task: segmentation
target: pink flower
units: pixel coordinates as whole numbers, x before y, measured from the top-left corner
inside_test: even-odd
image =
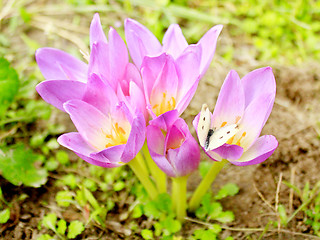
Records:
[[[70,133],[64,134],[58,138],[58,142],[65,147],[75,152],[79,157],[92,164],[109,168],[120,166],[127,163],[133,159],[143,146],[145,139],[145,119],[142,113],[138,111],[133,116],[123,101],[119,103],[113,89],[105,84],[97,75],[92,74],[89,80],[87,90],[84,95],[83,100],[74,99],[70,100],[63,104],[64,109],[70,116],[78,131]]]
[[[176,109],[180,115],[188,105],[192,98],[197,88],[199,77],[196,70],[199,68],[199,53],[191,51],[184,54],[176,60],[171,56],[164,53],[157,57],[145,57],[141,69],[142,76],[147,107],[153,118],[171,110]]]
[[[63,103],[69,100],[75,99],[82,100],[85,92],[88,79],[92,74],[96,74],[102,81],[111,87],[116,93],[119,100],[125,102],[132,114],[138,109],[143,112],[147,119],[147,112],[145,106],[145,99],[140,74],[138,70],[129,60],[127,49],[125,43],[114,29],[110,28],[108,41],[102,29],[98,13],[95,14],[90,27],[90,43],[91,51],[88,65],[83,62],[60,50],[51,48],[43,48],[36,51],[36,59],[40,69],[46,80],[37,85],[36,89],[42,98],[64,112]]]
[[[230,71],[222,87],[213,113],[209,115],[211,119],[210,128],[213,129],[213,134],[218,134],[221,142],[216,149],[207,149],[204,142],[208,143],[213,136],[205,138],[199,135],[199,126],[199,120],[200,114],[197,115],[193,122],[193,124],[198,134],[199,140],[207,155],[214,161],[219,161],[226,159],[233,164],[241,166],[257,164],[262,162],[272,155],[278,145],[276,138],[271,135],[259,136],[271,112],[275,98],[276,88],[275,78],[270,67],[254,70],[241,79],[235,71]],[[235,134],[228,135],[229,131],[220,136],[221,132],[223,133],[223,127],[231,127],[235,123],[238,127]],[[203,118],[200,123],[203,124]]]
[[[134,63],[139,69],[142,65],[142,63],[145,56],[153,57],[161,55],[162,53],[166,53],[172,56],[176,60],[188,51],[195,51],[200,53],[199,68],[194,70],[201,77],[203,76],[210,64],[214,55],[217,41],[217,39],[222,29],[222,25],[218,25],[210,29],[200,40],[197,44],[188,45],[178,24],[171,24],[165,34],[161,45],[157,38],[145,27],[133,19],[127,19],[125,22],[125,33],[129,51]]]
[[[187,125],[184,120],[178,117],[178,112],[174,110],[165,113],[153,120],[149,122],[150,124],[147,128],[147,142],[150,154],[152,158],[161,170],[171,177],[181,177],[189,174],[198,167],[200,159],[200,153],[198,145],[196,141],[192,136]]]

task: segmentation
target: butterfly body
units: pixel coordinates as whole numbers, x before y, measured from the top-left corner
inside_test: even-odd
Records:
[[[200,144],[206,151],[209,151],[217,148],[223,145],[236,134],[239,130],[238,125],[236,124],[227,125],[217,129],[213,129],[211,126],[211,114],[206,104],[203,104],[201,112],[197,129],[198,131],[198,136]]]

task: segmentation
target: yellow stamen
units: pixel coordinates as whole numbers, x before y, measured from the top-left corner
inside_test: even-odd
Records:
[[[170,100],[167,100],[167,92],[164,92],[162,95],[162,99],[159,105],[158,103],[153,105],[152,108],[156,115],[158,116],[166,112],[174,109],[176,105],[176,101],[174,97],[171,97]]]
[[[240,141],[246,136],[246,132],[243,132],[242,135],[236,143],[236,145],[240,146]]]
[[[224,122],[222,123],[220,128],[224,127],[227,123],[228,122]]]
[[[106,137],[109,141],[105,146],[106,148],[117,145],[125,144],[127,141],[128,136],[126,134],[125,130],[121,127],[120,127],[118,123],[116,123],[112,125],[112,129],[111,129],[110,133],[105,135]]]

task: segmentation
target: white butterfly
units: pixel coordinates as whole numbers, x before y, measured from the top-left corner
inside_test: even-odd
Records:
[[[207,151],[209,151],[217,148],[223,145],[239,131],[239,128],[237,124],[233,124],[216,129],[211,128],[211,115],[208,106],[205,104],[203,104],[201,111],[198,125],[197,129],[199,141],[201,146]]]

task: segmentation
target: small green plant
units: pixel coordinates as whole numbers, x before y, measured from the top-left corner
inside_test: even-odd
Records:
[[[17,145],[3,148],[0,151],[0,171],[2,172],[2,176],[13,184],[18,186],[22,184],[32,187],[40,187],[41,185],[46,183],[48,174],[46,169],[40,167],[36,167],[35,164],[41,162],[41,155],[35,154],[31,150],[26,148],[22,143]]]
[[[83,223],[77,220],[73,221],[69,223],[62,219],[58,219],[57,215],[54,213],[48,213],[43,219],[40,224],[39,229],[42,226],[48,229],[48,230],[52,230],[59,238],[60,239],[73,239],[75,238],[82,233],[85,229],[85,227]],[[38,240],[55,239],[55,238],[48,234],[44,234],[39,237]]]

